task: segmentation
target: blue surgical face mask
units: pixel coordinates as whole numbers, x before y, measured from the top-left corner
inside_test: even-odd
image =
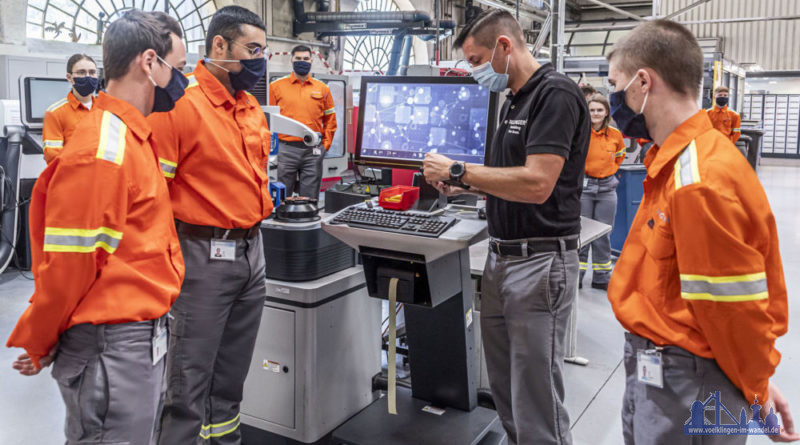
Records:
[[[728,103],[729,102],[729,98],[727,97],[717,97],[715,100],[716,104],[720,107],[725,107]]]
[[[235,91],[248,90],[252,88],[266,73],[266,59],[259,57],[252,59],[231,60],[223,59],[212,59],[207,57],[203,59],[206,63],[210,63],[228,72],[231,86]],[[213,62],[233,62],[240,63],[242,68],[239,72],[235,73]]]
[[[649,93],[646,93],[640,112],[638,114],[628,107],[625,101],[626,96],[625,92],[637,77],[635,75],[625,88],[621,91],[614,92],[609,95],[609,99],[611,115],[621,131],[624,135],[633,138],[641,138],[652,139],[650,136],[646,126],[646,122],[643,113]]]
[[[483,64],[473,69],[472,76],[478,83],[493,92],[499,93],[504,91],[507,87],[509,77],[508,72],[510,57],[507,55],[507,63],[505,73],[501,74],[494,71],[492,64],[497,46],[498,42],[496,42],[490,60]]]
[[[73,81],[74,83],[73,87],[79,95],[84,97],[92,95],[97,89],[98,85],[98,79],[90,76],[83,77],[73,77]]]
[[[305,61],[293,61],[293,71],[298,75],[303,76],[307,75],[310,71],[311,67],[311,62]]]
[[[160,87],[151,79],[155,87],[155,92],[152,112],[166,112],[173,109],[176,101],[180,99],[185,94],[185,89],[189,82],[182,72],[171,66],[159,57],[163,63],[171,68],[171,78],[166,87]]]

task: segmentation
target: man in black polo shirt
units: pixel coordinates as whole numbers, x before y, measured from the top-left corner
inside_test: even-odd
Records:
[[[579,268],[577,247],[580,228],[580,197],[585,159],[589,144],[590,124],[586,101],[579,87],[567,77],[556,72],[550,64],[540,66],[527,49],[520,26],[508,12],[489,9],[462,30],[455,42],[473,68],[473,75],[479,83],[496,92],[512,89],[501,111],[499,126],[487,155],[486,166],[459,163],[437,154],[427,154],[423,168],[427,181],[447,195],[465,193],[463,189],[443,184],[444,180],[456,180],[487,196],[487,215],[490,237],[490,251],[483,276],[481,326],[491,388],[498,414],[508,434],[510,444],[570,444],[569,421],[564,405],[564,387],[561,366],[563,360],[566,325],[576,293]]]

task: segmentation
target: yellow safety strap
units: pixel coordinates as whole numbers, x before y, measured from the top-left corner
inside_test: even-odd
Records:
[[[398,278],[391,278],[389,285],[389,328],[388,351],[388,386],[387,390],[388,404],[388,412],[393,415],[397,415],[396,402],[396,317],[397,313],[396,308]]]

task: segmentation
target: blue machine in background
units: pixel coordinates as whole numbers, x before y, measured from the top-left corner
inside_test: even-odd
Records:
[[[611,248],[613,254],[618,255],[621,251],[643,196],[643,181],[647,174],[645,165],[640,164],[621,165],[616,175],[619,181],[617,189],[618,200],[615,221],[611,234]]]

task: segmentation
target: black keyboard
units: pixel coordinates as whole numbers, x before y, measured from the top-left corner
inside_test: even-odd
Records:
[[[449,216],[435,216],[431,215],[363,207],[352,207],[344,210],[332,220],[332,224],[347,224],[348,226],[382,231],[408,234],[426,237],[437,238],[457,222],[456,218]]]

